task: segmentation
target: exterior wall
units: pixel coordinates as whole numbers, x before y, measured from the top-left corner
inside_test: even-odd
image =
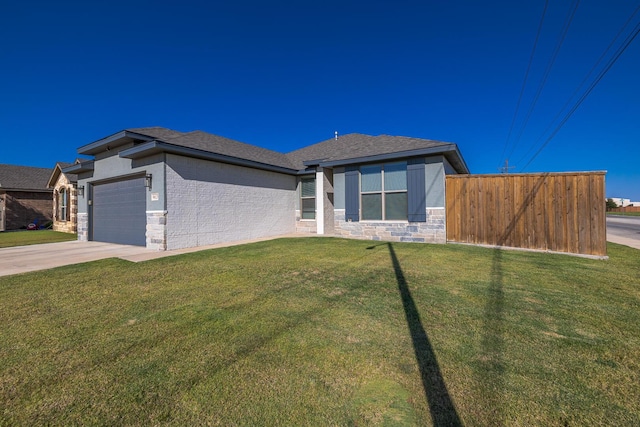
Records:
[[[426,159],[425,164],[425,175],[426,207],[439,208],[443,208],[445,205],[445,174],[444,159],[441,155],[436,157],[431,157]]]
[[[345,209],[345,175],[344,177],[345,167],[338,167],[334,168],[333,175],[334,202],[334,209]]]
[[[78,203],[77,190],[74,184],[69,181],[65,174],[61,173],[60,174],[54,188],[53,205],[53,209],[52,213],[53,217],[53,230],[62,232],[73,233],[77,233],[77,225]],[[67,221],[66,219],[57,217],[58,202],[57,195],[65,187],[70,193],[69,207],[70,213],[70,219]]]
[[[295,176],[168,154],[166,158],[166,197],[167,201],[166,228],[166,246],[169,250],[292,233],[296,230],[295,214],[296,184]]]
[[[52,220],[52,191],[37,192],[21,191],[8,191],[1,195],[4,200],[4,230],[11,230],[24,229],[32,222],[37,221],[40,226],[44,225]]]
[[[335,210],[335,235],[342,237],[369,240],[375,240],[405,242],[440,243],[446,243],[445,211],[444,208],[427,208],[427,222],[421,222],[370,221],[350,222],[345,222],[345,209]]]
[[[152,186],[146,193],[146,210],[147,214],[146,239],[146,246],[149,248],[162,250],[166,249],[166,231],[157,229],[166,226],[159,224],[161,220],[157,218],[157,212],[165,212],[165,177],[164,154],[159,154],[140,160],[135,160],[120,158],[117,153],[122,150],[131,147],[128,145],[95,156],[93,172],[82,173],[78,177],[77,187],[85,187],[84,196],[78,196],[76,191],[76,202],[75,209],[71,211],[76,213],[76,229],[78,236],[78,240],[85,241],[89,240],[89,232],[92,225],[90,221],[90,205],[92,194],[91,187],[93,183],[111,179],[125,178],[137,174],[148,174],[152,176]],[[165,242],[158,242],[164,238]]]
[[[146,230],[146,246],[148,249],[159,250],[167,250],[167,238],[166,221],[167,211],[147,211],[146,214],[147,221]]]
[[[446,243],[445,202],[445,175],[454,171],[443,156],[434,156],[425,158],[425,187],[426,209],[426,222],[390,221],[369,221],[345,222],[345,168],[336,168],[333,175],[334,181],[333,185],[335,210],[334,219],[334,235],[350,238],[391,241],[437,243]],[[448,167],[451,171],[447,172]]]
[[[446,175],[453,175],[458,174],[446,158],[443,158],[443,162]]]
[[[88,213],[88,203],[90,195],[88,188],[93,182],[124,177],[135,174],[152,174],[152,187],[147,193],[147,211],[165,210],[165,195],[166,193],[164,185],[164,154],[159,154],[140,160],[135,160],[120,158],[116,152],[130,147],[125,146],[101,155],[96,155],[94,163],[94,171],[85,173],[79,175],[77,186],[85,186],[85,197],[78,197],[78,213]],[[152,199],[151,195],[155,195]]]
[[[88,228],[89,224],[88,219],[88,213],[77,213],[77,235],[79,241],[88,241]]]
[[[295,217],[296,219],[296,225],[295,232],[303,234],[317,234],[317,225],[316,220],[306,219],[301,219],[301,209],[296,209]]]
[[[323,228],[323,233],[327,235],[333,235],[335,231],[334,197],[333,176],[333,169],[322,169],[319,174],[322,178],[323,183],[322,186],[322,190],[323,203],[322,203],[324,227]]]

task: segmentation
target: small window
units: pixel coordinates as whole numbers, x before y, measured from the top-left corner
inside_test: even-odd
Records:
[[[69,193],[66,188],[62,188],[58,194],[58,221],[67,221],[69,218]]]
[[[361,179],[361,216],[362,220],[407,220],[407,162],[396,162],[380,165],[369,165],[360,167]]]
[[[315,219],[315,211],[316,210],[315,195],[316,189],[315,184],[315,178],[301,178],[301,219]]]

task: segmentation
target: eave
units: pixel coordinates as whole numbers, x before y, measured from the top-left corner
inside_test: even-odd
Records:
[[[328,168],[347,165],[394,160],[404,158],[424,156],[431,156],[440,154],[445,156],[458,173],[463,174],[470,174],[469,170],[456,144],[448,144],[445,146],[441,146],[418,149],[367,156],[353,158],[334,160],[312,160],[303,162],[304,165],[308,167],[316,166]]]
[[[187,147],[179,146],[155,140],[152,140],[124,150],[118,153],[120,157],[135,160],[147,157],[160,153],[166,153],[179,155],[236,165],[293,175],[297,175],[299,170],[277,166],[255,161],[206,151]]]
[[[127,143],[128,142],[136,140],[141,141],[149,141],[154,139],[154,138],[141,134],[125,130],[81,147],[77,150],[79,154],[88,155],[94,155],[104,151]]]
[[[94,170],[94,163],[93,159],[88,161],[80,162],[66,168],[62,169],[62,173],[78,174],[85,172],[90,172]]]

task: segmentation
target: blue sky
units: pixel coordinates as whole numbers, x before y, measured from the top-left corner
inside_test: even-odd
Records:
[[[496,173],[508,155],[514,172],[607,170],[607,195],[640,200],[640,36],[633,41],[580,106],[534,160],[530,159],[555,127],[554,120],[571,96],[619,31],[624,29],[603,63],[587,81],[587,87],[640,20],[640,12],[623,28],[638,6],[634,0],[581,0],[526,126],[522,128],[574,1],[550,1],[514,127],[512,123],[545,1],[321,1],[141,1],[61,2],[4,2],[0,16],[0,163],[52,167],[56,161],[73,161],[78,147],[129,127],[162,126],[181,131],[201,130],[282,152],[286,152],[333,137],[333,133],[391,134],[456,142],[473,173]]]

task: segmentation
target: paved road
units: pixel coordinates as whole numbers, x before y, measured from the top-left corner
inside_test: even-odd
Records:
[[[640,217],[620,216],[614,216],[608,215],[606,220],[607,224],[607,240],[613,242],[633,247],[640,250]]]

